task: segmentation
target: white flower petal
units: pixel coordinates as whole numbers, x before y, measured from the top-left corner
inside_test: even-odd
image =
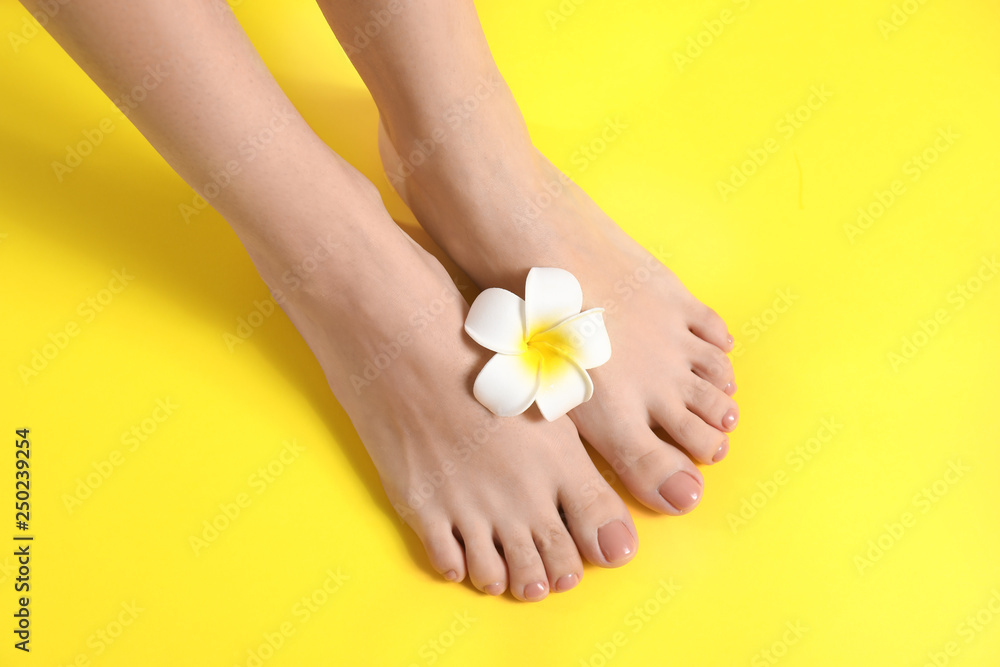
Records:
[[[584,369],[594,368],[607,362],[611,355],[611,345],[603,317],[604,308],[594,308],[569,318],[552,328],[533,337],[532,344],[547,344],[567,356]]]
[[[569,317],[580,313],[583,301],[582,289],[576,278],[568,271],[557,268],[534,267],[530,270],[526,279],[525,294],[525,304],[526,338],[530,340],[533,335],[553,327]]]
[[[475,381],[473,389],[474,396],[494,414],[505,417],[520,415],[534,402],[539,387],[541,354],[530,351],[522,355],[513,355],[497,354],[490,359],[480,372]]]
[[[582,403],[590,399],[593,393],[593,383],[587,372],[573,361],[557,353],[544,354],[540,375],[540,384],[535,400],[542,415],[549,421],[554,421]]]
[[[526,351],[525,336],[525,316],[524,301],[515,294],[500,288],[488,288],[479,294],[471,306],[465,322],[465,331],[480,345],[495,352],[511,355],[517,355]]]

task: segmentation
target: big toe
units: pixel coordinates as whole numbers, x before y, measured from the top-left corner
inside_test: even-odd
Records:
[[[616,426],[608,427],[604,421],[597,427],[588,429],[584,436],[604,457],[611,465],[629,491],[636,499],[655,511],[673,515],[685,514],[697,506],[703,495],[703,479],[701,474],[688,456],[678,448],[660,438],[651,430],[643,416],[635,415],[634,419],[621,419]]]

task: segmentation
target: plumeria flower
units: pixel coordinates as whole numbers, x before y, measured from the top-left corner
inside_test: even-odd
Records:
[[[583,300],[581,285],[571,273],[563,269],[534,267],[528,272],[524,299],[504,289],[490,288],[483,291],[473,302],[465,323],[465,330],[477,343],[496,353],[481,370],[474,384],[474,396],[486,407],[498,416],[514,416],[522,413],[535,402],[545,419],[553,421],[590,399],[593,393],[593,383],[586,370],[602,365],[611,357],[611,347],[603,317],[603,307],[581,312]]]

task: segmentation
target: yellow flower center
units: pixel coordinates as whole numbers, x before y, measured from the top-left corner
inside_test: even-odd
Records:
[[[567,360],[572,358],[573,347],[565,334],[557,330],[550,330],[532,336],[526,343],[526,350],[523,356],[526,362],[533,365],[540,362],[543,375],[550,377],[561,374],[569,364]]]

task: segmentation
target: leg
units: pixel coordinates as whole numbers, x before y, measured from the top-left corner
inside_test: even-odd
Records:
[[[414,243],[390,219],[375,188],[314,135],[265,68],[224,1],[177,0],[166,4],[143,0],[90,0],[66,4],[46,27],[109,96],[115,99],[141,82],[149,67],[158,69],[163,80],[131,114],[131,119],[181,176],[213,204],[233,227],[268,286],[316,355],[336,396],[349,414],[375,464],[392,504],[421,537],[434,567],[449,580],[460,581],[469,571],[476,586],[497,595],[509,585],[516,598],[534,600],[575,585],[583,572],[579,554],[606,567],[625,563],[635,551],[634,526],[624,505],[589,461],[570,420],[550,424],[528,419],[494,419],[471,396],[469,375],[486,360],[461,329],[467,306],[441,266]],[[396,344],[396,358],[374,380],[365,375],[366,364]],[[321,246],[327,258],[315,270],[300,273],[296,268]],[[239,147],[268,130],[274,139],[246,154]],[[211,176],[222,169],[233,175],[227,186],[216,188]],[[423,316],[433,306],[436,317]]]
[[[734,345],[723,321],[685,289],[677,277],[623,232],[590,198],[534,149],[518,107],[492,59],[471,0],[368,0],[349,3],[319,0],[324,13],[372,93],[382,116],[380,147],[387,175],[429,233],[481,287],[500,286],[519,293],[530,266],[556,266],[570,270],[582,281],[586,307],[604,306],[614,351],[610,362],[594,371],[595,397],[570,413],[581,434],[614,466],[631,492],[648,507],[671,514],[685,513],[699,502],[704,484],[700,472],[682,450],[701,463],[718,462],[728,452],[728,435],[738,419],[732,367],[725,353]],[[392,17],[362,49],[356,42],[356,30],[377,16]],[[614,288],[639,271],[649,271],[650,279],[625,297]],[[469,95],[480,97],[481,105],[472,114],[459,112]],[[552,201],[540,216],[535,202]]]

